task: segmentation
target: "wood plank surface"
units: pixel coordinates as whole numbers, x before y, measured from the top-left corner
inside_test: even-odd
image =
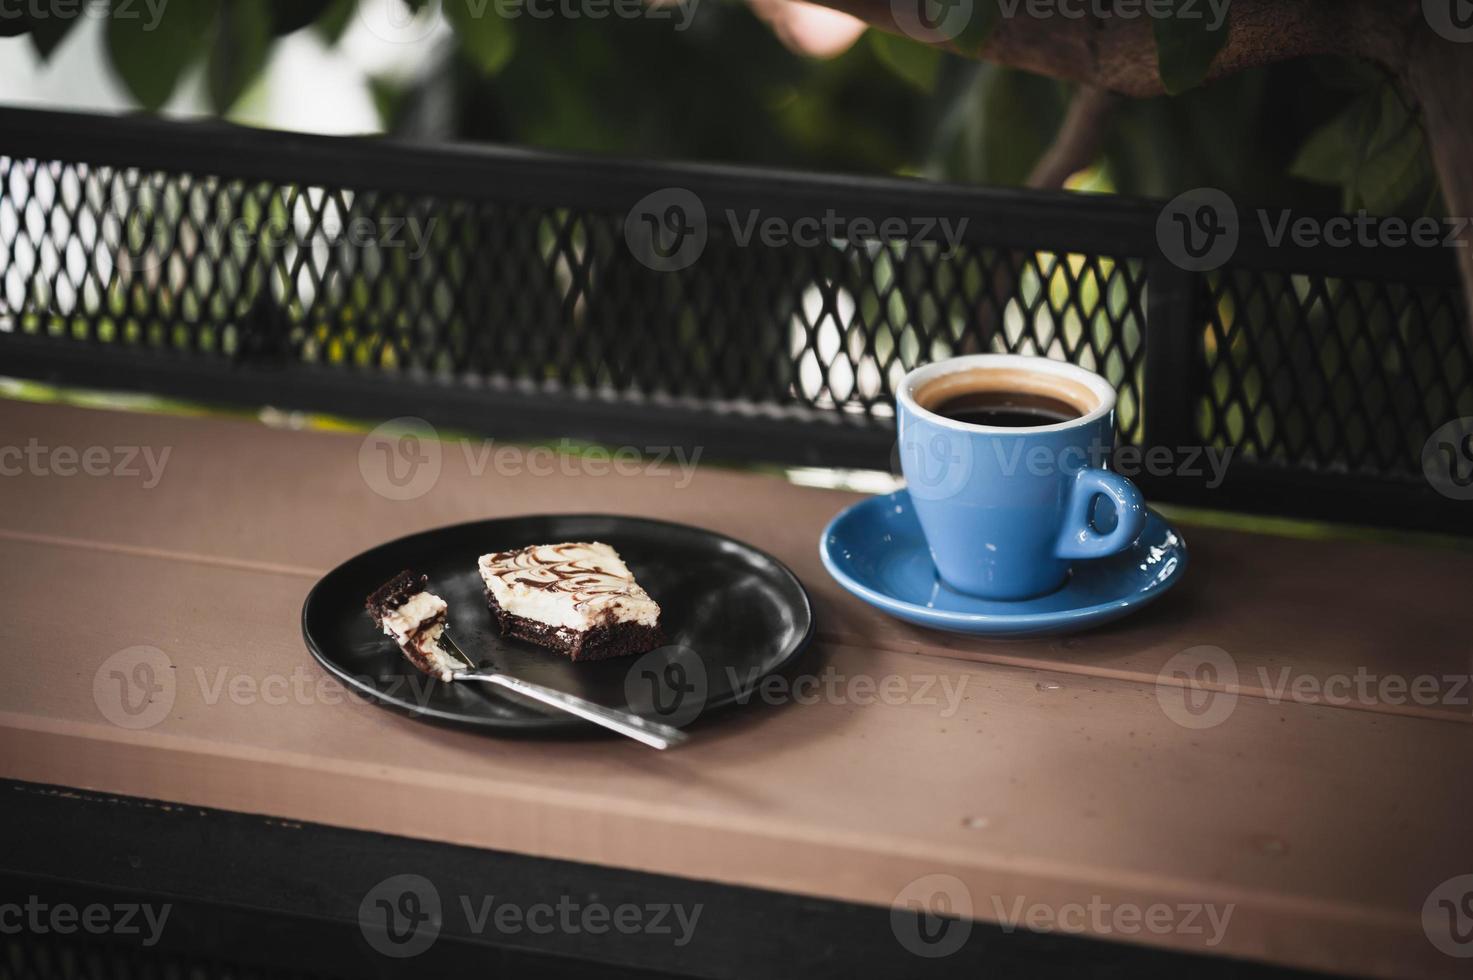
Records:
[[[439,475],[421,495],[403,500],[387,498],[383,457],[360,435],[289,432],[243,421],[207,420],[80,409],[0,400],[0,430],[16,445],[118,449],[109,456],[120,463],[135,446],[138,476],[0,477],[0,535],[61,545],[113,549],[317,576],[354,554],[396,535],[462,521],[526,513],[595,511],[657,517],[720,530],[776,554],[798,574],[814,599],[821,636],[872,647],[1147,682],[1177,682],[1161,669],[1181,651],[1209,644],[1227,652],[1239,680],[1202,678],[1202,686],[1269,698],[1473,721],[1473,650],[1467,640],[1466,582],[1473,581],[1473,552],[1342,540],[1313,541],[1184,526],[1192,565],[1182,584],[1155,607],[1105,628],[1060,638],[981,641],[903,624],[846,595],[828,576],[818,559],[818,539],[827,520],[861,495],[792,485],[770,476],[736,472],[701,460],[691,469],[668,457],[630,476],[607,471],[612,464],[552,460],[551,453],[489,441],[447,442],[439,451]],[[165,462],[153,487],[144,450]]]
[[[883,905],[926,874],[954,875],[978,918],[999,921],[1020,908],[1192,906],[1229,916],[1224,929],[1087,930],[1110,938],[1379,976],[1460,975],[1463,962],[1441,954],[1422,929],[1422,903],[1441,882],[1473,869],[1465,827],[1473,786],[1465,777],[1469,709],[1450,690],[1470,669],[1460,585],[1473,578],[1473,558],[1457,552],[1339,541],[1317,542],[1185,528],[1193,563],[1183,587],[1152,610],[1105,630],[1060,640],[983,643],[898,625],[846,596],[824,575],[815,555],[821,526],[854,496],[716,468],[599,476],[584,465],[538,477],[521,449],[475,472],[482,444],[445,443],[435,485],[413,500],[390,500],[362,454],[362,436],[282,431],[247,422],[155,416],[0,402],[0,446],[36,446],[108,449],[111,475],[64,476],[29,463],[0,477],[0,729],[0,775]],[[794,568],[815,597],[821,638],[798,672],[835,683],[840,693],[807,703],[758,704],[700,724],[691,746],[664,756],[618,741],[506,741],[421,724],[343,695],[305,654],[297,620],[315,575],[357,551],[403,532],[474,518],[540,511],[628,512],[712,527],[771,550]],[[166,658],[174,693],[158,723],[135,731],[109,722],[97,681],[107,658],[141,645]],[[1157,675],[1173,654],[1205,644],[1229,650],[1244,683],[1221,724],[1188,728],[1178,707],[1194,694]],[[1400,703],[1392,691],[1330,704],[1303,683],[1266,697],[1258,667],[1321,684],[1340,677],[1438,678],[1434,703]],[[114,472],[126,446],[170,452],[158,480]],[[862,694],[889,679],[897,698]]]

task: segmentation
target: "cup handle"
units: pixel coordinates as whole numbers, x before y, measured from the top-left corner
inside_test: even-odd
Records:
[[[1086,467],[1079,471],[1070,492],[1064,528],[1056,548],[1057,557],[1068,559],[1086,559],[1104,557],[1125,549],[1139,536],[1146,522],[1147,510],[1139,490],[1126,478],[1110,471]],[[1090,513],[1095,499],[1102,495],[1111,499],[1117,512],[1117,527],[1106,535],[1096,532],[1090,522]]]

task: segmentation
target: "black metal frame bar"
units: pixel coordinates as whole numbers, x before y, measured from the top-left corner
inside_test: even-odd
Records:
[[[135,968],[213,960],[231,977],[247,971],[350,977],[486,976],[490,970],[520,976],[621,978],[638,976],[811,978],[968,976],[1089,977],[1301,977],[1309,975],[1218,956],[1199,956],[1069,935],[1037,933],[975,922],[959,951],[932,960],[913,955],[895,938],[887,909],[749,888],[445,844],[0,779],[0,793],[9,832],[0,839],[0,892],[13,902],[31,895],[50,903],[169,902],[173,907],[158,945],[147,950],[116,936],[113,952],[128,951]],[[457,901],[467,895],[477,909],[487,894],[503,905],[556,904],[561,896],[578,903],[703,906],[687,944],[678,946],[665,933],[507,932],[471,924]],[[407,873],[421,875],[434,885],[444,909],[439,934],[427,951],[398,960],[378,953],[366,941],[357,916],[366,893],[385,877]],[[49,936],[22,934],[22,947],[46,948]]]

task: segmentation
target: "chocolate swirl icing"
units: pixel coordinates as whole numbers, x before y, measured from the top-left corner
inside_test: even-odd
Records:
[[[647,596],[627,572],[620,574],[602,564],[591,543],[573,543],[532,546],[521,549],[494,553],[489,556],[493,574],[505,581],[544,591],[570,594],[576,608],[586,609],[621,596],[643,599]]]

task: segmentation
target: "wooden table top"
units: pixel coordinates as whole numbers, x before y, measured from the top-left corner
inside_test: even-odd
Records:
[[[941,874],[979,920],[1030,919],[1108,938],[1310,968],[1385,976],[1458,974],[1467,964],[1438,950],[1455,939],[1422,909],[1442,883],[1473,870],[1466,816],[1473,807],[1465,753],[1473,743],[1466,583],[1473,580],[1473,555],[1459,550],[1238,533],[1184,525],[1193,563],[1181,587],[1154,607],[1110,627],[1062,639],[982,641],[907,627],[846,596],[821,569],[816,544],[825,521],[858,496],[705,465],[622,474],[474,442],[444,442],[438,479],[413,500],[389,499],[361,435],[294,431],[231,419],[160,416],[0,400],[0,719],[0,776],[872,904],[903,902],[914,880]],[[360,550],[403,533],[469,519],[557,511],[635,513],[712,528],[751,542],[788,562],[814,596],[819,638],[798,671],[837,683],[838,694],[802,704],[755,705],[700,724],[690,745],[663,755],[621,740],[505,740],[423,724],[344,696],[307,655],[299,629],[300,604],[318,575]],[[94,684],[108,658],[135,647],[157,648],[172,667],[174,698],[155,725],[136,729],[112,723]],[[1237,672],[1202,673],[1194,690],[1179,670],[1187,650]],[[1150,928],[1140,918],[1158,904],[1170,910]]]

